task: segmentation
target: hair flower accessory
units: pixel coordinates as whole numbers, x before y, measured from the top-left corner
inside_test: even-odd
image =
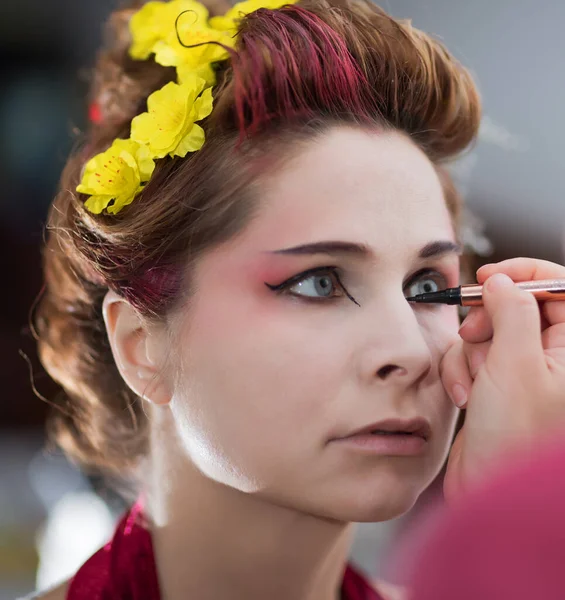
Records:
[[[202,19],[200,15],[192,11],[186,11],[181,13],[173,24],[168,36],[155,44],[155,61],[164,66],[172,66],[176,67],[187,66],[197,69],[204,65],[229,59],[229,54],[225,47],[234,47],[234,37],[227,32],[220,31],[209,26],[207,20]]]
[[[80,185],[76,187],[77,192],[91,196],[85,202],[85,208],[96,215],[104,210],[114,215],[131,202],[153,175],[155,160],[170,157],[185,157],[188,152],[199,151],[205,142],[205,131],[197,122],[206,118],[213,110],[212,87],[215,83],[214,64],[229,58],[229,49],[234,48],[239,20],[244,16],[260,8],[276,9],[298,0],[246,0],[236,5],[223,16],[210,19],[207,8],[196,0],[181,0],[161,1],[149,1],[132,16],[129,24],[132,42],[129,52],[131,57],[137,60],[147,60],[152,54],[157,64],[176,67],[178,81],[169,83],[150,95],[147,101],[147,111],[132,119],[130,139],[116,139],[108,150],[92,158],[86,165]]]
[[[129,28],[132,36],[132,44],[129,51],[132,58],[139,60],[146,60],[155,50],[155,45],[168,37],[175,28],[175,22],[179,15],[186,11],[192,12],[198,21],[207,22],[208,16],[208,11],[205,6],[195,0],[171,0],[170,2],[156,1],[151,1],[147,3],[131,17]]]
[[[153,172],[155,165],[148,148],[140,145],[132,140],[116,139],[108,150],[92,158],[86,165],[81,184],[77,188],[77,192],[91,195],[84,205],[93,214],[100,214],[105,208],[110,213],[116,214],[126,205],[131,203],[136,195],[143,189],[143,183],[149,180]]]
[[[280,8],[285,5],[294,4],[298,0],[245,0],[236,4],[222,16],[215,16],[210,19],[210,26],[218,30],[236,32],[240,20],[245,16],[261,8],[272,9],[272,10]]]
[[[131,18],[130,27],[133,43],[129,54],[135,59],[145,59],[153,53],[155,61],[164,66],[177,68],[177,74],[180,82],[185,81],[187,72],[194,72],[205,79],[212,86],[215,82],[215,75],[211,64],[225,60],[230,56],[224,46],[232,47],[234,43],[233,37],[224,32],[211,28],[208,23],[208,10],[201,4],[193,0],[174,0],[170,2],[150,2]]]
[[[205,138],[203,129],[194,122],[204,118],[212,112],[212,95],[210,86],[204,90],[206,83],[202,78],[193,75],[184,83],[179,85],[171,82],[152,94],[148,100],[148,111],[134,118],[132,122],[131,135],[132,140],[147,146],[153,158],[162,158],[167,155],[184,157],[188,152],[192,152],[200,149],[204,143]]]

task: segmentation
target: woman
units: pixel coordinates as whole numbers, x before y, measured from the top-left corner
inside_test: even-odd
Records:
[[[47,598],[277,599],[393,598],[396,592],[377,584],[377,590],[346,564],[353,522],[389,520],[409,510],[446,461],[459,412],[440,379],[440,363],[446,355],[444,379],[467,387],[473,436],[490,417],[488,404],[472,415],[473,381],[463,358],[472,346],[457,346],[458,315],[453,307],[411,305],[406,296],[457,284],[459,276],[458,200],[441,165],[465,149],[476,138],[480,112],[478,95],[469,75],[440,44],[364,0],[304,0],[292,5],[244,3],[220,18],[209,19],[204,7],[192,0],[174,0],[116,14],[112,46],[100,59],[93,92],[92,125],[84,149],[70,159],[52,209],[45,258],[46,288],[37,317],[41,361],[68,394],[53,422],[53,432],[63,448],[78,461],[134,480],[140,500],[119,526],[113,542]],[[479,455],[460,438],[448,481],[455,495],[469,473],[490,455]],[[489,344],[489,319],[483,314],[470,330],[484,351]]]

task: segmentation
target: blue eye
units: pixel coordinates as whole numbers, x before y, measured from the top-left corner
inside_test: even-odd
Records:
[[[322,298],[337,297],[335,292],[340,291],[343,296],[343,291],[333,272],[326,273],[311,275],[294,284],[293,286],[287,289],[294,294],[314,298]]]
[[[265,282],[265,285],[271,290],[280,294],[285,293],[295,296],[301,297],[313,301],[328,301],[345,296],[355,304],[360,306],[358,302],[350,295],[340,279],[335,267],[317,267],[294,276],[279,285],[273,285]]]
[[[437,271],[427,270],[418,274],[410,280],[410,281],[404,288],[406,296],[411,297],[419,294],[439,291],[448,288],[448,283],[446,277]]]

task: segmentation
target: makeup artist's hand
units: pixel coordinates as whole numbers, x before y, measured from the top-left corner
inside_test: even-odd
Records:
[[[443,384],[455,403],[466,409],[465,424],[456,437],[449,458],[444,486],[447,501],[452,501],[468,487],[490,470],[497,460],[514,449],[526,450],[543,440],[551,430],[565,426],[565,301],[538,303],[532,295],[517,288],[512,282],[558,278],[565,278],[565,267],[546,261],[524,258],[516,258],[482,267],[477,273],[477,282],[483,285],[483,306],[471,309],[460,330],[461,340],[451,347],[443,358],[441,366]]]

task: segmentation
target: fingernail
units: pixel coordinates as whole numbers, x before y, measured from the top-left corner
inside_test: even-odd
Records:
[[[458,408],[462,408],[467,401],[467,397],[468,395],[466,390],[464,386],[458,383],[455,383],[452,388],[451,396],[454,403]]]
[[[514,283],[511,278],[506,275],[501,273],[498,273],[493,275],[489,278],[485,284],[489,291],[496,291],[501,290],[507,288],[507,289],[514,285]]]

